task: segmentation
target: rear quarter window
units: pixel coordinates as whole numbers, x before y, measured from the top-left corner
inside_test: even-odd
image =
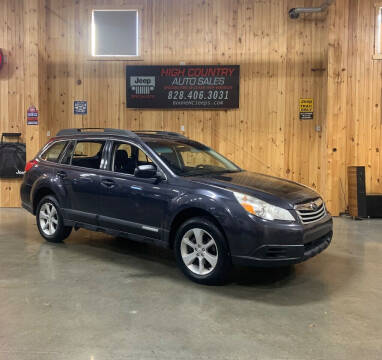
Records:
[[[57,163],[61,154],[63,151],[67,143],[67,141],[59,141],[61,142],[57,142],[52,145],[39,156],[43,160]]]

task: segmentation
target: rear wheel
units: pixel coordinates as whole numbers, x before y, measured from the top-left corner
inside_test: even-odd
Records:
[[[49,195],[44,197],[39,203],[37,207],[36,216],[37,225],[40,233],[47,241],[52,242],[60,242],[67,238],[70,234],[73,228],[71,227],[64,226],[64,223],[60,208],[56,199],[54,196]]]
[[[221,284],[226,281],[231,265],[231,260],[223,234],[215,224],[207,218],[201,218],[193,218],[187,221],[180,226],[176,234],[174,249],[178,265],[187,277],[196,282],[210,285],[217,284]]]

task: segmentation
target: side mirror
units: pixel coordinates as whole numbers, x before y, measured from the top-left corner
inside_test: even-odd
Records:
[[[146,164],[148,165],[141,165],[137,166],[134,172],[134,175],[139,178],[157,178],[157,168],[155,165],[151,164]]]

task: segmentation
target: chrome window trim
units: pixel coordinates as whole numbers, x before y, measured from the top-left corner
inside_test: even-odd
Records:
[[[69,143],[73,141],[74,142],[74,146],[73,151],[74,151],[78,142],[80,141],[80,142],[92,140],[104,141],[105,143],[103,147],[102,154],[101,162],[100,163],[100,167],[96,169],[94,168],[85,167],[74,165],[71,164],[73,163],[67,164],[62,164],[60,161],[59,165],[62,166],[72,167],[76,169],[104,170],[104,171],[106,170],[101,168],[104,160],[104,154],[107,144],[108,139],[100,138],[87,138],[85,139],[71,139],[67,140]],[[72,156],[71,158],[71,163],[72,161]]]
[[[141,150],[147,155],[147,151],[139,144],[133,141],[128,140],[115,137],[82,137],[79,139],[69,137],[65,139],[59,139],[56,141],[52,141],[52,144],[59,141],[66,141],[69,143],[74,140],[76,147],[77,141],[85,141],[98,140],[107,142],[109,141],[127,143],[137,147]],[[115,172],[111,170],[99,168],[100,169],[88,168],[74,165],[70,164],[54,163],[53,164],[76,169],[82,169],[96,171],[110,172],[115,174],[124,175],[136,179],[140,179],[133,175]],[[164,166],[168,172],[169,171],[171,175],[176,176],[167,166],[158,165],[158,161],[149,156],[152,160],[154,164],[155,164],[165,177],[164,181],[168,180],[166,173],[162,169]],[[50,143],[45,146],[47,147]],[[44,160],[41,159],[41,161],[46,161]],[[44,147],[43,151],[46,149]],[[106,148],[106,144],[104,148]]]

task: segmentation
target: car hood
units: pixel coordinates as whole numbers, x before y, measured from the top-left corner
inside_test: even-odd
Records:
[[[320,195],[313,190],[300,184],[287,180],[267,175],[245,171],[239,172],[194,177],[192,181],[219,187],[229,190],[247,193],[249,195],[256,196],[266,201],[269,201],[276,205],[292,208],[295,204],[315,199]]]

